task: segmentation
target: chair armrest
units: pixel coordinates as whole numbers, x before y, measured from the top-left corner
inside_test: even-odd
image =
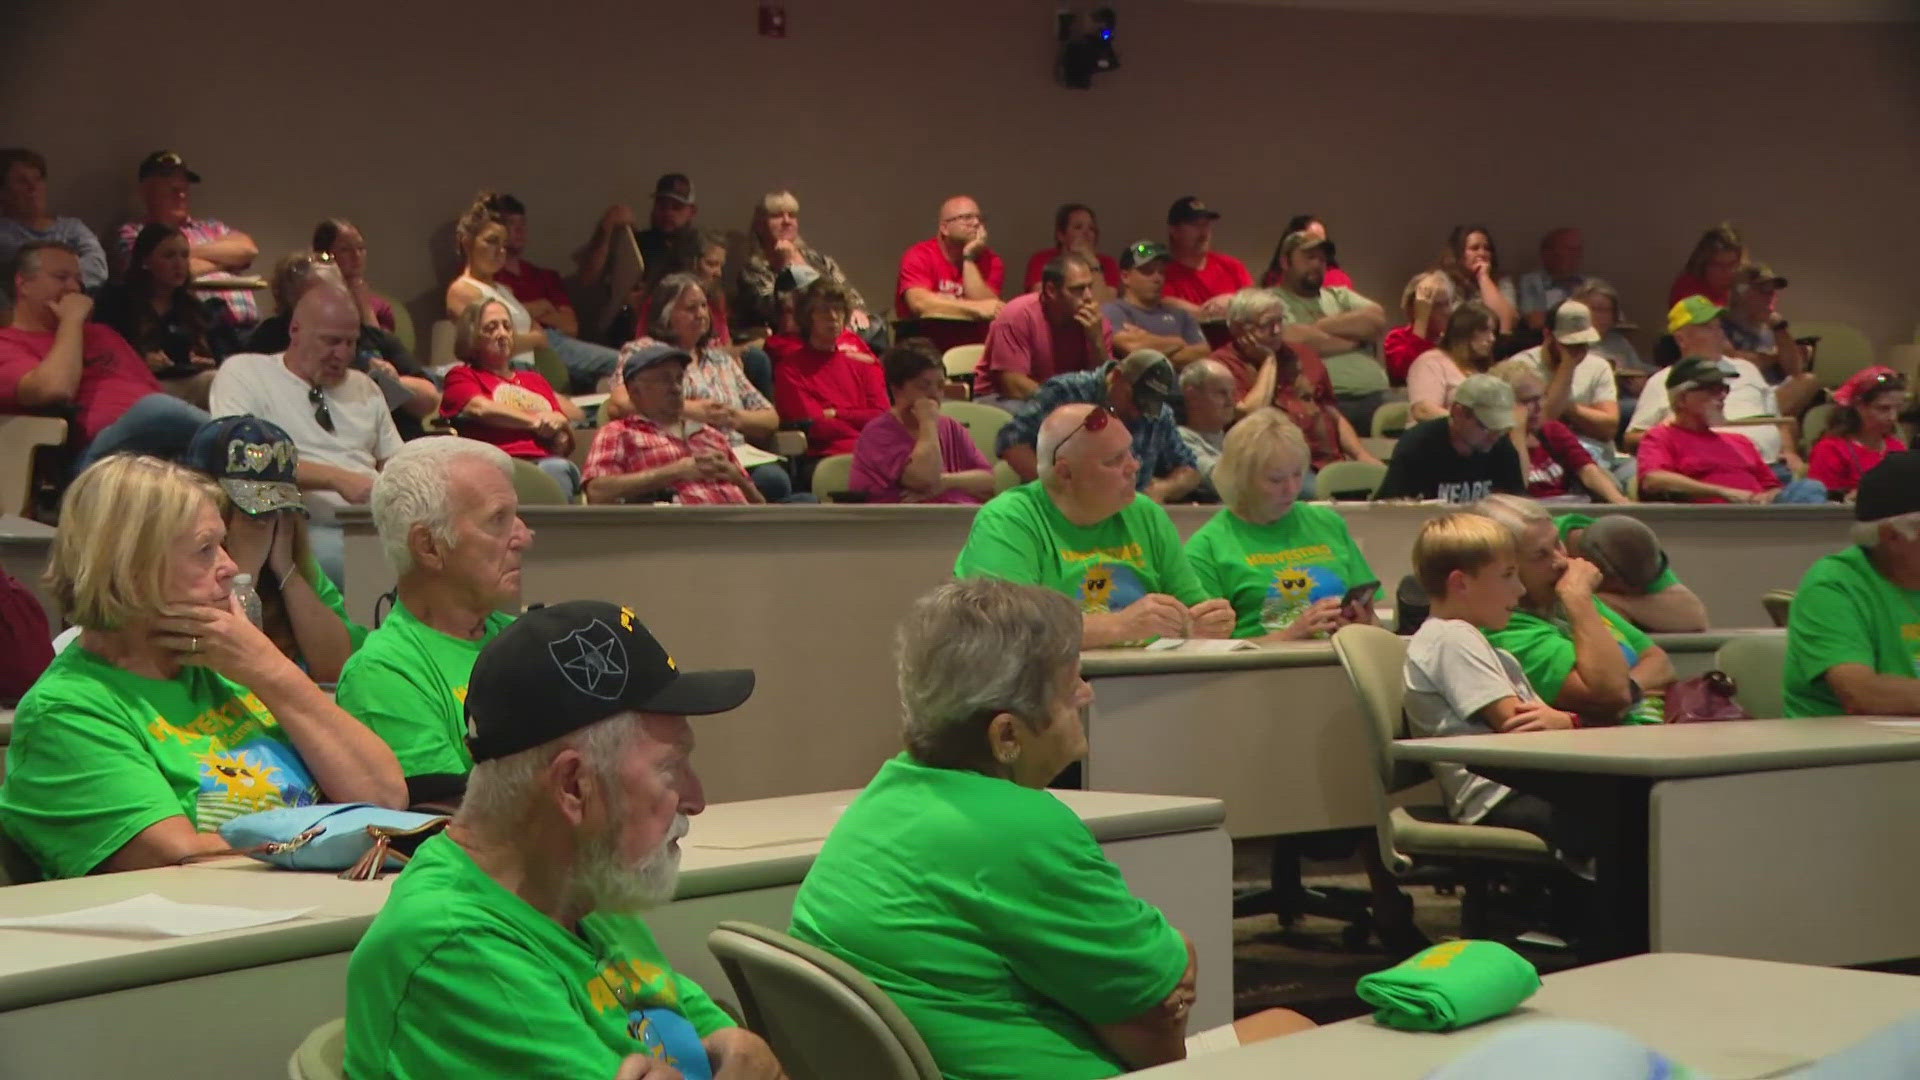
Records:
[[[783,429],[775,432],[773,440],[773,452],[790,458],[804,455],[808,448],[808,442],[804,431]]]

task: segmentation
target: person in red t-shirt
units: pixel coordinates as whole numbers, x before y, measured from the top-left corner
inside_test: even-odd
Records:
[[[573,445],[572,425],[585,417],[570,399],[559,396],[538,372],[515,369],[511,364],[513,333],[510,311],[500,301],[484,300],[468,307],[456,324],[454,352],[464,363],[448,371],[440,407],[442,415],[455,424],[462,436],[494,444],[510,456],[533,462],[559,484],[570,499],[580,488],[580,471],[569,458]]]
[[[1512,358],[1495,365],[1490,372],[1512,386],[1517,407],[1526,410],[1526,424],[1514,426],[1513,435],[1526,467],[1526,494],[1535,500],[1585,494],[1597,502],[1624,504],[1631,501],[1620,489],[1609,472],[1595,461],[1569,426],[1558,420],[1546,418],[1543,406],[1547,388],[1546,381],[1529,360]]]
[[[769,338],[766,346],[774,361],[776,407],[783,422],[808,421],[809,454],[817,456],[852,453],[862,428],[891,407],[880,365],[856,338],[849,342],[845,330],[852,303],[846,289],[824,277],[799,291],[794,312],[803,334],[797,336],[777,335]]]
[[[1235,415],[1242,418],[1263,407],[1278,407],[1304,432],[1310,451],[1310,464],[1316,470],[1338,460],[1354,460],[1380,465],[1376,456],[1366,449],[1349,421],[1339,412],[1329,372],[1317,354],[1303,346],[1294,346],[1285,341],[1285,304],[1271,289],[1251,288],[1234,293],[1227,306],[1227,323],[1231,339],[1209,356],[1233,377],[1235,384]]]
[[[211,419],[208,413],[164,392],[149,366],[124,339],[104,324],[87,321],[94,302],[82,292],[80,259],[74,249],[59,241],[36,241],[23,245],[16,257],[12,324],[0,332],[0,413],[72,407],[85,450],[76,464],[76,474],[101,456],[124,451],[174,458],[184,451],[201,425]]]
[[[1721,307],[1727,306],[1737,270],[1746,258],[1746,247],[1731,223],[1722,223],[1705,231],[1696,243],[1681,272],[1670,287],[1667,303],[1670,307],[1688,296],[1703,295]]]
[[[951,197],[941,205],[936,236],[911,246],[902,256],[896,288],[896,313],[900,319],[921,319],[920,332],[943,350],[959,345],[984,342],[988,324],[1004,306],[1000,296],[1005,277],[1004,261],[989,248],[984,217],[974,199],[964,195]]]
[[[1185,196],[1172,203],[1167,216],[1170,257],[1167,267],[1163,303],[1184,308],[1204,321],[1215,321],[1223,316],[1227,296],[1254,283],[1244,263],[1232,256],[1210,251],[1214,222],[1221,216],[1194,196]]]
[[[1121,268],[1115,259],[1099,251],[1100,232],[1094,210],[1082,203],[1068,203],[1059,207],[1055,214],[1054,247],[1033,253],[1028,262],[1022,288],[1024,292],[1033,292],[1040,286],[1043,269],[1052,259],[1064,251],[1070,251],[1087,260],[1090,266],[1096,263],[1101,275],[1095,282],[1093,295],[1096,303],[1104,303],[1117,297],[1122,287]]]
[[[1873,366],[1857,372],[1832,394],[1836,406],[1830,426],[1815,444],[1809,456],[1809,477],[1823,483],[1830,492],[1845,493],[1851,498],[1863,476],[1889,454],[1905,452],[1908,446],[1897,436],[1898,416],[1907,399],[1907,383],[1903,374],[1884,366]]]
[[[1438,342],[1451,315],[1453,296],[1451,280],[1442,270],[1428,270],[1415,275],[1409,280],[1401,295],[1401,308],[1407,319],[1407,324],[1389,330],[1382,341],[1386,368],[1392,385],[1404,386],[1411,366],[1419,356],[1438,347]]]
[[[1783,485],[1770,466],[1762,461],[1752,440],[1712,429],[1725,424],[1725,403],[1733,373],[1716,358],[1689,356],[1672,365],[1666,381],[1672,413],[1669,420],[1648,430],[1636,450],[1642,495],[1691,502],[1729,502],[1754,504],[1826,502],[1826,486],[1814,479],[1795,479]]]

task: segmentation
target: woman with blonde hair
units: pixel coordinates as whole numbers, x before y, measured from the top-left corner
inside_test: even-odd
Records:
[[[407,796],[399,763],[383,741],[342,710],[245,615],[232,591],[237,565],[222,546],[226,534],[214,482],[181,466],[144,456],[115,455],[88,467],[65,493],[46,580],[66,618],[82,631],[19,703],[0,800],[0,825],[52,878],[165,866],[226,848],[216,829],[236,815],[280,806],[359,801],[401,808]]]
[[[833,258],[807,244],[799,233],[799,199],[789,190],[768,192],[754,205],[749,230],[755,244],[737,274],[733,310],[736,325],[762,333],[777,332],[779,322],[774,286],[782,269],[803,265],[847,291],[849,306],[848,326],[864,336],[874,324],[865,302]]]
[[[1309,461],[1307,441],[1297,426],[1276,408],[1261,408],[1229,428],[1212,480],[1225,505],[1186,542],[1186,555],[1206,594],[1227,599],[1238,615],[1233,637],[1275,641],[1321,638],[1348,623],[1374,623],[1371,600],[1346,601],[1351,588],[1378,582],[1337,511],[1299,500]]]
[[[1737,271],[1747,256],[1747,247],[1735,227],[1730,222],[1722,222],[1704,232],[1693,247],[1681,271],[1670,288],[1667,302],[1669,307],[1691,295],[1701,295],[1724,308],[1731,300],[1731,290]]]
[[[560,395],[538,372],[515,369],[510,362],[512,331],[508,306],[496,300],[485,300],[466,308],[455,325],[455,354],[463,363],[447,372],[441,414],[457,426],[463,436],[496,445],[513,458],[529,461],[554,480],[569,500],[581,490],[581,471],[570,458],[574,437],[572,426],[585,418],[571,399]]]

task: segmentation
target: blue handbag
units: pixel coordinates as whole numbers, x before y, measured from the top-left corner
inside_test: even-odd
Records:
[[[219,835],[236,851],[285,869],[339,872],[339,877],[357,880],[376,880],[384,871],[401,869],[421,842],[444,829],[450,817],[390,809],[363,802],[276,808],[235,817],[221,826]]]

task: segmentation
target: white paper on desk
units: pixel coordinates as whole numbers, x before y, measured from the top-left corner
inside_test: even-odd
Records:
[[[742,443],[733,447],[735,455],[739,460],[743,468],[752,469],[764,464],[782,461],[782,457],[749,444]]]
[[[1896,719],[1894,720],[1876,720],[1868,722],[1875,726],[1893,729],[1920,732],[1920,719]]]
[[[265,910],[230,906],[180,903],[149,893],[110,904],[75,911],[27,917],[0,919],[0,928],[6,928],[139,937],[186,937],[284,922],[307,915],[317,908]]]
[[[1178,651],[1190,653],[1220,653],[1258,649],[1257,645],[1250,641],[1239,639],[1197,639],[1159,638],[1144,647],[1149,651]]]

